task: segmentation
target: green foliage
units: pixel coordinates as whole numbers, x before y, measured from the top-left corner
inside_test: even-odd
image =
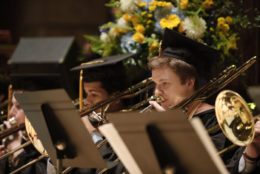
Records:
[[[105,6],[109,7],[116,8],[120,7],[121,4],[119,4],[121,3],[116,0],[110,0],[110,2],[106,3]]]

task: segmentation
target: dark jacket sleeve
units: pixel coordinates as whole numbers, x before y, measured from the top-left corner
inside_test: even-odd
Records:
[[[234,174],[238,173],[238,169],[239,161],[242,155],[244,148],[245,147],[241,147],[237,146],[236,147],[222,154],[221,157],[226,166],[230,173]],[[219,128],[214,131],[210,133],[209,134],[215,146],[218,151],[222,150],[227,147],[228,147],[233,144],[225,137],[225,136],[220,128]],[[203,123],[206,129],[208,129],[218,124],[215,114],[215,110],[213,108],[212,110],[206,111],[196,115],[193,117],[199,117]]]
[[[119,162],[117,156],[110,145],[108,144],[110,143],[105,143],[99,150],[104,160],[110,164],[108,168],[104,169],[79,168],[75,168],[68,174],[97,174],[102,171],[103,171],[104,174],[120,174],[124,172],[126,170],[120,161]]]
[[[30,146],[26,147],[23,152],[16,157],[12,163],[6,158],[0,161],[0,174],[5,173],[9,173],[23,166],[29,162],[35,159],[40,156],[40,154],[31,144]],[[44,158],[39,161],[21,170],[18,174],[46,174],[47,164],[47,158]]]

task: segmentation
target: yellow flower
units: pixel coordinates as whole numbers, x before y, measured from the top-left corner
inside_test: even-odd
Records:
[[[187,0],[181,0],[180,6],[182,10],[183,8],[183,10],[187,8],[189,1]]]
[[[144,7],[148,4],[143,2],[142,2],[140,3],[139,4],[140,7]]]
[[[127,29],[120,29],[119,31],[122,33],[128,33],[130,31]]]
[[[217,28],[222,29],[224,28],[225,23],[221,22],[218,22],[217,27]]]
[[[180,18],[176,15],[170,14],[172,15],[167,15],[166,18],[162,18],[160,21],[160,26],[161,24],[162,29],[167,28],[172,29],[178,26],[180,22]]]
[[[223,30],[225,31],[229,31],[230,29],[229,25],[228,24],[224,24],[223,28],[224,26]]]
[[[231,24],[232,22],[232,18],[229,16],[228,15],[225,19],[228,24]]]
[[[156,6],[150,6],[149,9],[151,12],[154,12],[156,8]]]
[[[172,6],[171,5],[171,3],[169,2],[165,2],[165,6],[168,7]]]
[[[148,25],[152,23],[153,21],[152,20],[148,20],[147,23]]]
[[[214,4],[213,0],[205,0],[202,4],[203,9],[207,9],[212,8],[210,7]]]
[[[184,32],[184,28],[183,30],[184,25],[183,21],[181,21],[179,27],[178,28],[178,32],[183,33]]]
[[[141,44],[142,43],[144,39],[144,35],[142,33],[138,32],[136,32],[133,36],[133,40],[136,42]]]
[[[214,32],[214,28],[210,27],[210,31]]]
[[[151,6],[156,6],[163,7],[167,7],[171,6],[171,3],[170,2],[160,1],[153,1],[148,4]]]
[[[157,1],[157,6],[163,6],[163,2],[161,1]]]
[[[116,36],[120,36],[121,33],[126,33],[130,30],[119,28],[113,28],[113,32],[114,32]]]
[[[150,12],[147,16],[148,18],[152,18],[153,16]]]
[[[135,28],[136,32],[138,32],[144,34],[145,30],[144,26],[140,24],[138,24]]]
[[[156,5],[156,1],[153,1],[148,4],[151,6],[155,6]]]
[[[217,19],[218,23],[224,23],[225,21],[224,17],[220,17]]]
[[[130,15],[126,13],[126,14],[123,15],[124,20],[128,22],[129,21],[131,20],[131,15]]]
[[[159,46],[158,40],[157,42],[155,39],[149,48],[149,50],[154,50],[158,48]]]
[[[147,11],[144,11],[140,14],[143,16],[145,16],[147,13]]]
[[[218,22],[217,27],[222,30],[225,31],[229,31],[230,29],[229,25],[224,22]]]
[[[120,32],[118,28],[114,28],[112,29],[116,36],[118,37],[120,34]]]
[[[131,19],[133,26],[136,26],[138,21],[138,16],[135,15],[131,17]]]

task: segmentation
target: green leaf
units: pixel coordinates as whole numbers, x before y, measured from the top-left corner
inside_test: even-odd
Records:
[[[87,40],[88,40],[92,42],[101,42],[99,36],[94,36],[85,34],[85,35],[82,36]]]
[[[105,6],[115,8],[117,8],[121,6],[121,3],[119,1],[115,0],[110,0],[110,2],[106,3]]]

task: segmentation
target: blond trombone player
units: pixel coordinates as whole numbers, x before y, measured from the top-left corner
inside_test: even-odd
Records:
[[[197,73],[195,67],[199,70],[204,67],[209,67],[209,60],[217,56],[216,51],[202,44],[185,37],[171,30],[166,29],[163,41],[162,42],[162,55],[149,60],[149,67],[152,72],[152,80],[156,83],[155,95],[163,97],[164,99],[160,104],[155,101],[151,101],[150,104],[158,111],[164,111],[175,106],[185,99],[191,96],[195,92],[198,87],[198,82]],[[222,155],[222,158],[231,173],[259,173],[260,167],[259,168],[260,154],[260,135],[260,120],[255,125],[255,140],[245,148],[237,148],[230,152]],[[214,107],[206,103],[197,102],[199,103],[193,103],[188,106],[188,119],[192,119],[194,117],[199,117],[202,121],[205,127],[209,128],[217,124]],[[227,146],[229,142],[220,130],[210,134],[210,136],[218,150],[220,150]]]

